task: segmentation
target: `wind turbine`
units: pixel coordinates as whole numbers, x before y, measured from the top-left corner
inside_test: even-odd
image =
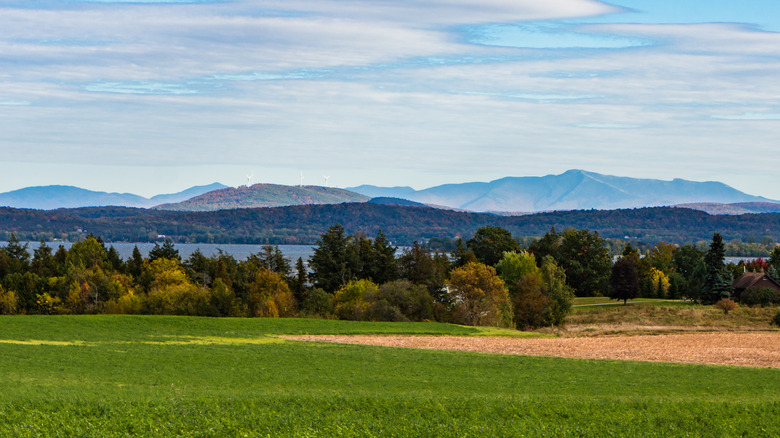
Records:
[[[246,175],[247,179],[247,187],[251,187],[253,181],[254,173]]]
[[[328,185],[328,181],[330,177],[331,176],[327,176],[323,175],[323,177],[325,180],[325,186],[327,189]]]
[[[299,187],[303,187],[303,173],[301,169],[300,174],[300,182]]]

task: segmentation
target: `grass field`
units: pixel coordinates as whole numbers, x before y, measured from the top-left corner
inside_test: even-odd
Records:
[[[757,331],[779,330],[769,323],[778,311],[778,307],[753,307],[741,306],[727,314],[713,306],[700,305],[690,302],[641,302],[641,304],[615,305],[591,305],[580,307],[574,307],[567,317],[563,327],[544,331],[565,336],[627,334],[648,334],[678,332]]]
[[[608,297],[600,296],[596,297],[575,297],[573,301],[573,307],[586,306],[611,305],[624,305],[623,301],[614,300]],[[628,300],[625,305],[647,305],[651,304],[655,305],[658,304],[670,305],[679,304],[681,305],[692,304],[690,301],[674,300],[651,298],[635,298],[637,299]]]
[[[478,329],[443,324],[355,323],[340,321],[266,319],[222,319],[101,315],[61,317],[28,316],[0,317],[0,436],[211,436],[767,436],[780,436],[780,369],[770,369],[566,359],[312,343],[275,339],[276,334],[334,334],[367,333],[485,335]]]

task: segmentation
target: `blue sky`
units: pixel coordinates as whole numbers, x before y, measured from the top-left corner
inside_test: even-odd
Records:
[[[780,200],[780,98],[780,2],[770,1],[623,0],[608,3],[586,0],[347,0],[223,1],[0,0],[0,172],[0,192],[35,185],[62,184],[149,196],[216,181],[236,186],[254,173],[254,181],[297,185],[302,170],[305,184],[323,185],[327,174],[331,186],[404,185],[423,188],[439,184],[558,173],[573,168],[631,177],[722,181],[749,193]]]

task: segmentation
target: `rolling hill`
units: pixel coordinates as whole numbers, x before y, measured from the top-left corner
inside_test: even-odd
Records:
[[[117,206],[147,208],[163,203],[178,202],[227,186],[217,183],[193,187],[178,193],[158,195],[151,198],[147,198],[137,195],[126,193],[112,193],[93,191],[71,186],[57,185],[30,187],[4,193],[0,193],[0,206],[31,209],[50,210],[62,208],[73,208],[97,206]]]
[[[715,215],[735,215],[750,214],[773,213],[780,213],[780,204],[769,202],[749,202],[745,203],[722,204],[720,203],[699,203],[679,204],[674,207],[687,208],[702,211]]]
[[[0,208],[0,238],[8,238],[12,231],[22,240],[82,239],[91,232],[110,241],[141,242],[158,241],[161,234],[176,242],[276,244],[314,244],[331,225],[338,222],[350,233],[364,233],[373,237],[380,228],[395,244],[405,245],[433,238],[469,237],[481,226],[500,226],[517,236],[542,236],[553,227],[561,231],[568,227],[598,231],[601,236],[621,239],[628,238],[650,243],[661,241],[680,244],[702,240],[709,241],[715,232],[721,233],[725,241],[734,239],[745,240],[767,236],[776,241],[780,241],[780,213],[741,215],[712,215],[691,209],[664,207],[612,210],[581,210],[531,214],[522,216],[503,216],[428,208],[362,203],[353,203],[225,210],[202,212],[171,211],[115,207],[100,207],[47,211]]]
[[[158,205],[154,209],[174,211],[211,211],[244,208],[275,207],[302,205],[337,204],[347,202],[363,202],[368,201],[370,197],[342,189],[318,186],[290,186],[270,184],[257,184],[250,186],[243,186],[236,188],[229,187],[209,192],[181,202]]]
[[[458,184],[448,184],[417,191],[408,187],[389,187],[385,188],[365,185],[347,189],[373,197],[379,196],[405,198],[412,201],[480,212],[515,212],[520,213],[550,211],[591,209],[610,210],[614,209],[665,206],[690,203],[712,203],[779,202],[746,194],[720,182],[697,182],[679,179],[669,181],[612,176],[579,170],[571,170],[559,175],[549,175],[541,177],[508,177],[489,182],[477,182]]]

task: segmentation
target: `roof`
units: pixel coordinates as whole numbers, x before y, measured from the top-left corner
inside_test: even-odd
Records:
[[[736,289],[747,289],[755,285],[763,280],[767,280],[773,283],[780,289],[780,283],[779,283],[768,275],[764,273],[747,272],[734,281],[733,286]]]

